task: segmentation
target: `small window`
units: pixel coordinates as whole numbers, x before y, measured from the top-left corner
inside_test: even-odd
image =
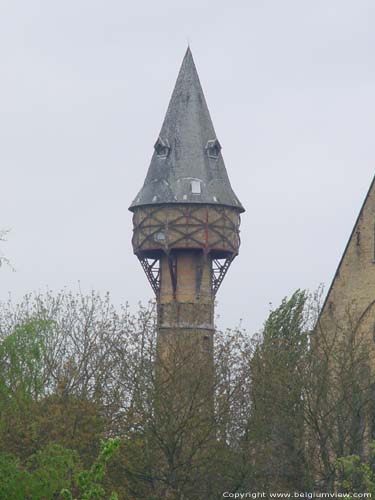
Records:
[[[165,241],[165,233],[163,232],[157,232],[154,237],[154,240],[157,241]]]
[[[192,194],[200,194],[201,192],[201,182],[198,180],[195,180],[191,181],[191,190]]]
[[[359,246],[360,246],[361,241],[359,240],[361,240],[361,236],[360,229],[357,229],[356,234],[356,245]]]
[[[164,159],[168,156],[170,149],[169,143],[167,139],[164,139],[164,140],[159,137],[154,146],[154,148],[158,157]]]
[[[203,339],[203,351],[206,352],[210,352],[210,337],[208,336],[204,336]]]
[[[217,159],[219,156],[221,150],[221,146],[218,140],[216,139],[212,140],[209,140],[207,143],[206,148],[207,154],[210,158]]]

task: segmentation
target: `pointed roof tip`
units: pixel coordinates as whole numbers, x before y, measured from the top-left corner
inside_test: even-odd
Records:
[[[184,91],[187,91],[187,86],[191,85],[196,86],[199,91],[202,95],[203,100],[204,99],[203,90],[202,91],[200,80],[190,46],[188,45],[180,67],[177,80],[175,85],[174,92],[176,92],[181,86],[186,87]],[[173,101],[173,93],[171,101]]]
[[[183,61],[190,60],[194,63],[194,60],[192,52],[190,45],[190,43],[188,43],[183,60]]]
[[[188,45],[182,62],[182,65],[186,64],[187,62],[191,60],[193,63],[194,65],[194,62],[192,53],[189,43]]]

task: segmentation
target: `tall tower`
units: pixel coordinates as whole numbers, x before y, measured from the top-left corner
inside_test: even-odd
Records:
[[[215,296],[232,261],[238,254],[240,242],[239,234],[240,214],[244,209],[231,188],[221,153],[221,146],[216,136],[190,49],[188,48],[185,55],[160,133],[154,146],[154,151],[144,184],[129,209],[133,212],[133,248],[156,295],[158,311],[158,349],[161,356],[167,356],[169,347],[182,339],[195,349],[197,356],[204,359],[208,365],[212,365],[213,356],[214,310]]]

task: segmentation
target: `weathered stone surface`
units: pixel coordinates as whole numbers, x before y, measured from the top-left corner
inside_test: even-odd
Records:
[[[339,328],[344,331],[348,329],[348,321],[352,322],[350,327],[364,332],[372,338],[374,334],[375,320],[375,197],[375,184],[373,180],[357,219],[327,295],[320,318],[320,327],[326,331]]]

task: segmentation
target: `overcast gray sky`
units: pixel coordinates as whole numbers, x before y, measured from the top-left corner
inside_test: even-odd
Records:
[[[375,128],[375,2],[371,0],[239,0],[139,1],[109,0],[0,0],[0,160],[1,170],[0,227],[13,229],[1,250],[10,257],[17,272],[4,268],[0,272],[0,301],[34,290],[76,289],[110,291],[115,304],[127,301],[133,306],[152,297],[152,291],[131,249],[131,215],[127,208],[142,185],[186,47],[189,40],[233,188],[247,210],[242,217],[242,250],[229,272],[218,294],[219,325],[235,326],[242,317],[244,326],[253,331],[261,327],[270,306],[298,288],[314,289],[322,282],[329,285],[375,170],[374,132]]]

